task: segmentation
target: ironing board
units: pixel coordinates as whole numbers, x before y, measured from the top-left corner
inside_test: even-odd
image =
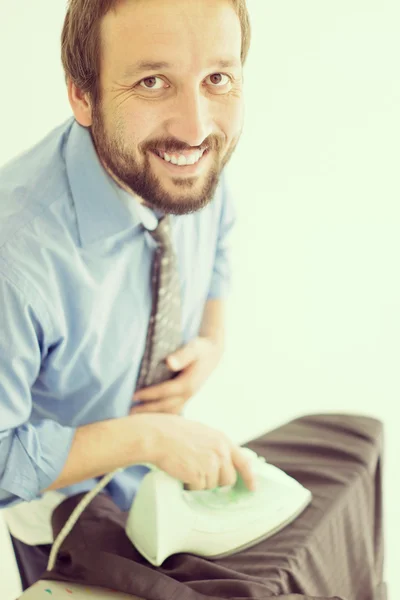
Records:
[[[125,594],[112,590],[91,586],[90,588],[83,585],[69,584],[53,581],[55,582],[41,580],[19,597],[23,600],[111,600],[144,600],[134,596]],[[277,600],[343,600],[338,597],[330,598],[319,598],[294,594],[279,596]]]
[[[344,600],[386,600],[386,587],[382,580],[383,562],[382,497],[381,479],[382,471],[383,426],[379,421],[365,416],[343,415],[311,415],[296,419],[246,444],[250,448],[295,478],[313,492],[313,502],[299,518],[276,535],[253,547],[226,558],[212,561],[186,554],[172,556],[158,569],[146,562],[130,543],[124,531],[127,514],[120,511],[105,493],[94,499],[64,542],[54,571],[44,573],[41,585],[69,587],[63,584],[77,585],[79,594],[87,590],[87,598],[101,597],[91,594],[94,585],[109,591],[106,597],[118,600],[118,593],[145,600],[215,600],[223,598],[249,600],[277,597],[283,600],[339,599]],[[81,494],[64,501],[53,513],[53,528],[56,536],[83,495]],[[40,595],[27,596],[33,588],[21,596],[24,600],[44,600],[43,587]],[[55,600],[67,598],[75,600],[72,594],[57,595],[46,592],[47,597]],[[76,600],[86,597],[77,595]]]

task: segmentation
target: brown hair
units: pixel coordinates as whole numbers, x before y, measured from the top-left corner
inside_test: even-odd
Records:
[[[68,7],[62,32],[62,62],[66,78],[71,80],[83,93],[87,93],[95,105],[100,99],[99,87],[100,61],[100,21],[111,10],[115,9],[121,0],[68,0]],[[251,34],[250,20],[245,0],[230,0],[234,6],[241,22],[242,34],[242,49],[241,54],[242,64],[245,63],[250,46]]]

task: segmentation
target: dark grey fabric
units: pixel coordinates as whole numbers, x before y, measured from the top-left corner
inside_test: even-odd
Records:
[[[111,588],[148,600],[215,600],[223,598],[233,600],[259,600],[272,597],[288,600],[339,598],[345,600],[384,600],[385,588],[382,581],[383,563],[382,478],[383,427],[379,421],[368,417],[347,415],[312,415],[297,419],[251,442],[247,446],[292,476],[313,492],[313,502],[293,523],[269,539],[229,557],[213,561],[183,553],[168,558],[160,568],[153,567],[134,548],[125,533],[127,514],[120,511],[108,496],[101,494],[88,506],[63,544],[54,571],[44,574],[43,578]],[[58,534],[83,495],[66,500],[55,509],[53,516],[54,536]]]
[[[39,580],[41,576],[46,570],[51,549],[51,545],[46,545],[30,546],[11,536],[11,539],[16,560],[21,580],[23,590],[26,590]]]

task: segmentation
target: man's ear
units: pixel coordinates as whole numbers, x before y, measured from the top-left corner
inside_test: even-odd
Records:
[[[68,89],[68,95],[69,101],[76,119],[79,124],[85,127],[90,127],[92,124],[92,108],[87,94],[84,94],[69,78],[67,83]]]

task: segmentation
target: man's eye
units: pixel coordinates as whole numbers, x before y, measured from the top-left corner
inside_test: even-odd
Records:
[[[157,77],[153,76],[155,77],[149,77],[142,80],[139,84],[141,86],[148,90],[156,89],[157,90],[162,89],[162,85],[161,86],[157,86],[157,80],[162,84],[164,84],[163,80],[161,78]]]
[[[216,87],[222,87],[228,84],[231,80],[229,76],[221,73],[216,73],[209,76],[212,85]]]
[[[164,88],[165,83],[162,78],[155,76],[151,76],[153,77],[148,77],[142,80],[138,85],[147,90],[160,90]],[[212,87],[221,88],[227,85],[231,82],[231,78],[227,75],[220,73],[216,73],[211,75],[207,78],[211,83]]]

